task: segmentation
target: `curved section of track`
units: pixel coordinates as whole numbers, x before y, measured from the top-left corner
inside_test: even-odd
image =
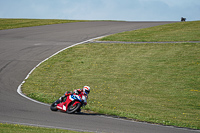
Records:
[[[159,25],[166,24],[172,22],[82,22],[76,23],[60,24],[16,29],[4,30],[0,30],[0,102],[0,122],[7,123],[15,123],[28,125],[67,129],[81,131],[104,132],[141,132],[161,132],[165,133],[172,132],[176,133],[197,132],[192,130],[155,125],[113,118],[101,116],[94,114],[89,114],[69,115],[65,113],[55,112],[50,111],[49,106],[44,105],[28,100],[17,93],[17,88],[22,82],[29,72],[42,61],[49,57],[56,52],[80,42],[97,37],[125,31],[149,27]]]

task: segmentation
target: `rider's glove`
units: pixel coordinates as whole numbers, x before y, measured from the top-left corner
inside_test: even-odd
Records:
[[[62,103],[65,97],[65,94],[63,97],[62,95],[59,99]]]

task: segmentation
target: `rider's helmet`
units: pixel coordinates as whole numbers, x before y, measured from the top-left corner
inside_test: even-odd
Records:
[[[89,94],[90,90],[90,87],[88,86],[84,86],[83,88],[83,92],[86,92],[84,93]]]

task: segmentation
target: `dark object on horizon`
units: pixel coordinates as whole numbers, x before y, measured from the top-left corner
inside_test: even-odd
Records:
[[[181,17],[181,21],[186,21],[186,18]]]

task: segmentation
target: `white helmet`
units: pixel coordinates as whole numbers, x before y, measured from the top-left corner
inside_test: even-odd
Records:
[[[83,88],[83,92],[86,92],[88,95],[90,91],[90,87],[88,86],[84,86]]]

